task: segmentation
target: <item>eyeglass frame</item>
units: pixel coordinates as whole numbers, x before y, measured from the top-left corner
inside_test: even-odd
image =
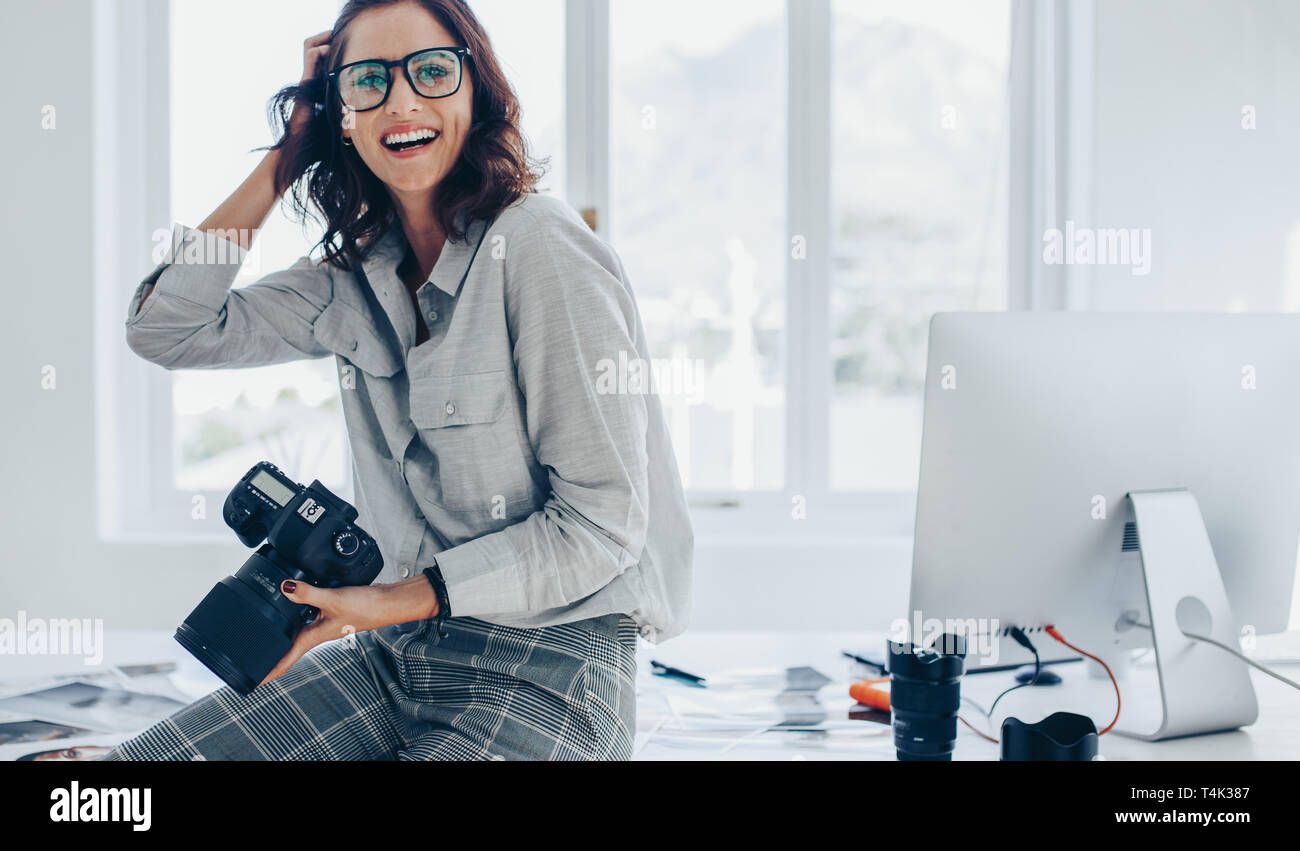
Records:
[[[453,96],[460,91],[465,75],[465,58],[473,56],[469,47],[433,47],[418,50],[398,60],[367,59],[345,64],[329,72],[326,76],[337,94],[339,102],[344,108],[358,113],[371,111],[381,108],[387,101],[392,92],[395,76],[391,72],[392,68],[401,67],[409,85],[416,94],[426,99],[441,99]],[[412,79],[410,74],[409,63],[415,56],[436,51],[450,52],[457,56],[458,72],[457,86],[452,92],[442,95],[424,95]],[[347,104],[344,100],[338,77],[344,70],[364,64],[383,66],[388,79],[384,96],[375,106],[362,109],[358,109]]]

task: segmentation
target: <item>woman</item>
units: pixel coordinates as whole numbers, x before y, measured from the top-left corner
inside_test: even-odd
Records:
[[[657,643],[684,630],[689,602],[692,533],[660,405],[653,394],[600,392],[599,364],[649,358],[642,324],[619,259],[566,205],[533,192],[537,177],[520,132],[518,103],[476,18],[461,0],[350,0],[331,31],[306,41],[304,80],[276,96],[285,134],[242,186],[195,231],[178,225],[173,255],[139,285],[126,321],[128,343],[137,354],[169,369],[249,366],[336,355],[353,456],[359,523],[379,541],[386,567],[374,586],[331,590],[285,582],[283,593],[322,612],[260,686],[245,698],[226,686],[118,747],[106,759],[608,759],[629,757],[635,730],[635,650],[637,634]],[[224,233],[243,247],[290,186],[299,212],[312,205],[325,217],[324,261],[304,259],[245,288],[229,290],[239,266],[212,261],[227,254]]]

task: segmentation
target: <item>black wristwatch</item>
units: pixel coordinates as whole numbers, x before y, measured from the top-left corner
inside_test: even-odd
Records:
[[[423,574],[428,580],[434,589],[438,602],[438,613],[434,618],[437,631],[439,638],[446,638],[447,634],[442,625],[450,615],[450,606],[445,583],[435,558],[432,565],[423,570]]]

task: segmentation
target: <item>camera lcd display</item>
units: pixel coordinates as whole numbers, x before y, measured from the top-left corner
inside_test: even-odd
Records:
[[[250,480],[252,485],[283,507],[292,499],[294,492],[265,471],[260,471]]]

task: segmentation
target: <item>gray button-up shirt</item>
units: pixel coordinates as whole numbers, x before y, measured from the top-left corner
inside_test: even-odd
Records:
[[[353,456],[358,521],[378,542],[386,565],[376,582],[393,582],[437,562],[447,586],[451,613],[519,627],[538,627],[615,613],[631,614],[647,640],[658,643],[683,631],[689,616],[693,534],[659,398],[636,381],[609,381],[609,371],[635,361],[650,373],[646,334],[620,259],[564,202],[530,193],[490,222],[472,221],[466,242],[448,241],[416,299],[431,338],[416,346],[416,309],[396,270],[408,246],[396,223],[357,271],[345,272],[306,257],[245,287],[230,289],[245,253],[218,235],[177,226],[169,256],[136,288],[125,324],[128,345],[136,354],[167,369],[247,367],[336,355],[344,413]],[[363,287],[370,286],[393,329],[372,314]]]

